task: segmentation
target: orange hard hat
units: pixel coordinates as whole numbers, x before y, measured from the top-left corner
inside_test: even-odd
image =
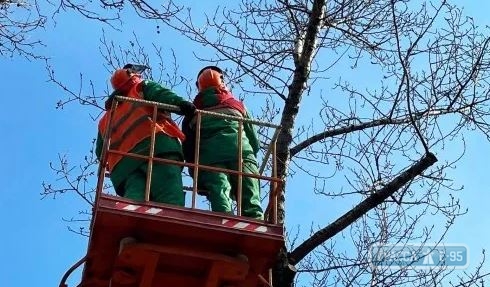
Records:
[[[223,75],[223,71],[219,68],[215,66],[207,66],[200,70],[197,77],[196,85],[199,91],[201,91],[207,88],[212,87],[224,87]]]
[[[141,77],[141,75],[137,73],[135,73],[131,70],[122,68],[124,69],[117,69],[113,74],[110,80],[112,86],[114,90],[122,92],[125,92],[130,89],[133,85],[134,84],[140,81]]]

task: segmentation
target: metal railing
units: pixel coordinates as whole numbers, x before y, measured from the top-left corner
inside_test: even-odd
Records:
[[[98,175],[96,198],[96,204],[103,191],[103,184],[106,173],[106,164],[109,153],[148,161],[147,175],[144,196],[144,202],[150,201],[150,196],[151,178],[154,162],[169,164],[188,167],[193,169],[193,184],[191,188],[184,186],[184,190],[192,190],[191,208],[195,210],[197,202],[199,170],[219,172],[238,176],[237,192],[236,196],[237,206],[237,215],[241,216],[242,212],[241,208],[242,204],[242,181],[243,177],[249,177],[268,181],[271,186],[269,196],[269,201],[264,216],[265,221],[268,219],[273,223],[277,224],[277,194],[282,182],[277,176],[277,161],[276,150],[277,138],[280,130],[280,126],[269,123],[247,118],[203,110],[196,110],[195,114],[196,122],[195,126],[196,138],[194,154],[194,163],[173,160],[155,157],[156,122],[159,109],[170,112],[180,112],[180,108],[176,106],[138,99],[119,96],[116,96],[111,108],[107,126],[103,139],[103,145]],[[111,136],[113,127],[113,115],[120,101],[127,101],[153,107],[152,116],[152,128],[150,145],[150,149],[148,155],[144,155],[110,149]],[[199,164],[200,154],[201,130],[201,124],[203,115],[238,121],[239,127],[237,138],[238,152],[238,170],[228,169]],[[244,173],[242,169],[243,158],[242,145],[243,127],[244,123],[249,123],[256,125],[276,129],[268,146],[264,157],[259,169],[259,174]],[[271,171],[271,176],[262,176],[270,156],[272,156]]]

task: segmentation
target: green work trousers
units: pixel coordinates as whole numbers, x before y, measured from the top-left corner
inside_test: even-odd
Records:
[[[176,165],[159,163],[154,161],[153,163],[150,190],[150,200],[156,202],[176,205],[181,206],[185,206],[185,195],[183,191],[182,174],[182,168]],[[147,174],[148,170],[148,164],[144,163],[138,167],[135,171],[130,174],[124,183],[124,197],[134,200],[140,201],[144,201]],[[164,158],[174,160],[182,160],[177,156],[168,155]]]
[[[211,204],[211,209],[217,212],[232,213],[231,201],[231,197],[237,197],[238,181],[238,176],[224,173],[207,171],[201,170],[198,175],[198,187],[208,192],[207,197]],[[242,215],[257,219],[263,219],[263,211],[260,204],[260,185],[258,179],[242,176]],[[258,169],[256,161],[244,160],[241,170],[245,173],[258,174]],[[215,167],[238,170],[237,162],[235,161],[208,164]]]

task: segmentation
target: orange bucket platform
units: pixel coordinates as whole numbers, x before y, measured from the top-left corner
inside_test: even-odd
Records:
[[[154,203],[140,203],[109,195],[102,195],[96,207],[86,260],[80,287],[150,287],[181,286],[192,287],[231,286],[244,287],[267,286],[268,271],[272,266],[280,248],[284,245],[283,230],[282,226],[242,217],[230,216],[218,213]]]

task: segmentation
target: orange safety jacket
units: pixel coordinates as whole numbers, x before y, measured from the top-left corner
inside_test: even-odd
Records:
[[[118,103],[117,107],[113,113],[112,125],[110,139],[110,145],[109,149],[128,153],[139,143],[152,135],[153,121],[152,122],[153,106],[145,105],[135,102],[123,101]],[[157,119],[155,125],[155,130],[156,134],[165,134],[171,137],[177,138],[181,141],[185,141],[185,136],[174,121],[170,117],[170,113],[158,110],[157,115]],[[108,152],[107,157],[107,168],[110,173],[123,157],[123,155]],[[99,131],[105,138],[111,112],[110,110],[104,114],[99,123]],[[141,84],[136,84],[130,90],[126,96],[132,98],[139,99],[143,99],[141,88]]]

